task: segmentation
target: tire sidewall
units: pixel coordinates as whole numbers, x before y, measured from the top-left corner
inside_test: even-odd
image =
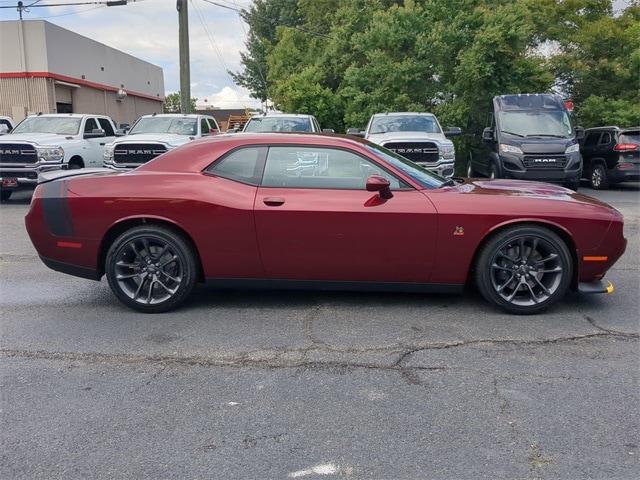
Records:
[[[105,264],[105,272],[110,288],[119,300],[127,306],[136,310],[147,313],[159,313],[168,311],[176,308],[186,300],[193,290],[197,279],[197,268],[194,251],[181,235],[163,227],[149,226],[133,227],[119,236],[112,244],[107,253]],[[122,291],[116,278],[115,263],[123,247],[133,239],[144,238],[157,238],[169,244],[181,260],[184,270],[182,281],[177,291],[172,297],[161,303],[148,305],[137,302]]]
[[[555,233],[543,227],[531,226],[521,226],[509,228],[494,235],[486,244],[480,254],[476,266],[476,283],[483,297],[491,303],[510,313],[521,314],[535,314],[546,310],[563,298],[572,283],[574,268],[575,268],[573,258],[565,242]],[[491,268],[490,264],[497,250],[506,243],[523,235],[536,236],[553,244],[560,254],[564,273],[557,289],[548,299],[541,303],[531,306],[522,306],[509,303],[498,294],[493,287],[491,279]]]

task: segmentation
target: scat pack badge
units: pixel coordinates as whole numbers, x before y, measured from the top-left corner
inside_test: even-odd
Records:
[[[453,236],[464,236],[464,227],[460,226],[456,226],[453,233]]]

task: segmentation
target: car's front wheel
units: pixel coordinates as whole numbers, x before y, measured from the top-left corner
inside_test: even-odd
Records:
[[[482,248],[476,264],[476,281],[481,294],[490,302],[511,313],[522,314],[532,314],[541,312],[560,300],[565,294],[571,283],[573,272],[573,260],[567,245],[557,234],[545,228],[536,226],[520,226],[506,229],[493,236]]]
[[[110,287],[119,300],[129,307],[143,312],[152,313],[164,312],[176,308],[185,301],[194,288],[197,277],[197,269],[196,256],[191,246],[182,236],[169,229],[158,226],[139,226],[126,231],[115,240],[107,253],[105,269]]]

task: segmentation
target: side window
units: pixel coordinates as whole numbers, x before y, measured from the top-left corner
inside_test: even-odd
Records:
[[[262,173],[263,159],[266,151],[266,147],[247,147],[232,151],[221,159],[216,161],[206,170],[209,174],[252,185],[258,185],[260,181],[260,177]]]
[[[270,147],[268,153],[262,182],[262,186],[271,187],[299,188],[354,189],[361,190],[365,189],[367,177],[374,174],[381,175],[390,181],[392,189],[405,188],[405,184],[374,163],[354,153],[339,149],[288,146],[284,147]]]
[[[313,124],[315,127],[315,131],[317,132],[321,132],[321,130],[319,124],[315,118],[312,119]]]
[[[588,133],[584,144],[586,147],[590,147],[596,145],[600,136],[600,132],[590,132],[592,133]]]
[[[210,128],[208,123],[206,119],[205,118],[201,118],[200,122],[201,126],[201,134],[204,135],[208,135],[210,132]]]
[[[93,130],[98,128],[96,121],[92,118],[88,118],[85,123],[84,132],[85,133],[92,133]]]
[[[109,137],[115,135],[111,122],[104,118],[98,118],[98,123],[99,121],[100,126],[105,132],[105,136]]]
[[[612,137],[610,132],[604,132],[600,140],[600,144],[603,145],[608,145],[611,143],[611,139]]]
[[[209,118],[208,120],[210,128],[210,130],[214,130],[218,132],[220,130],[218,125],[215,119],[213,118]]]

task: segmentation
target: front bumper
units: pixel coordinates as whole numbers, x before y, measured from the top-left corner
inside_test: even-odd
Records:
[[[103,167],[116,171],[124,172],[132,170],[144,164],[131,164],[127,163],[123,164],[117,164],[112,161],[108,161],[104,160],[103,163]]]
[[[582,159],[580,153],[576,152],[565,154],[526,154],[530,156],[541,156],[545,155],[566,157],[566,166],[563,168],[525,168],[523,161],[524,156],[502,152],[500,156],[502,167],[502,176],[507,179],[528,180],[543,181],[553,183],[578,183],[582,175]]]
[[[61,170],[66,167],[61,163],[48,163],[41,162],[25,166],[16,165],[0,166],[0,184],[3,184],[5,179],[16,179],[16,185],[11,187],[2,187],[11,189],[22,188],[34,188],[38,182],[38,175],[44,171]]]
[[[612,283],[608,281],[598,280],[597,281],[586,283],[588,282],[580,282],[578,285],[578,292],[585,294],[610,294],[614,292],[614,287]]]
[[[441,158],[436,162],[414,162],[417,164],[443,177],[448,178],[452,177],[454,173],[454,159],[447,159]]]

